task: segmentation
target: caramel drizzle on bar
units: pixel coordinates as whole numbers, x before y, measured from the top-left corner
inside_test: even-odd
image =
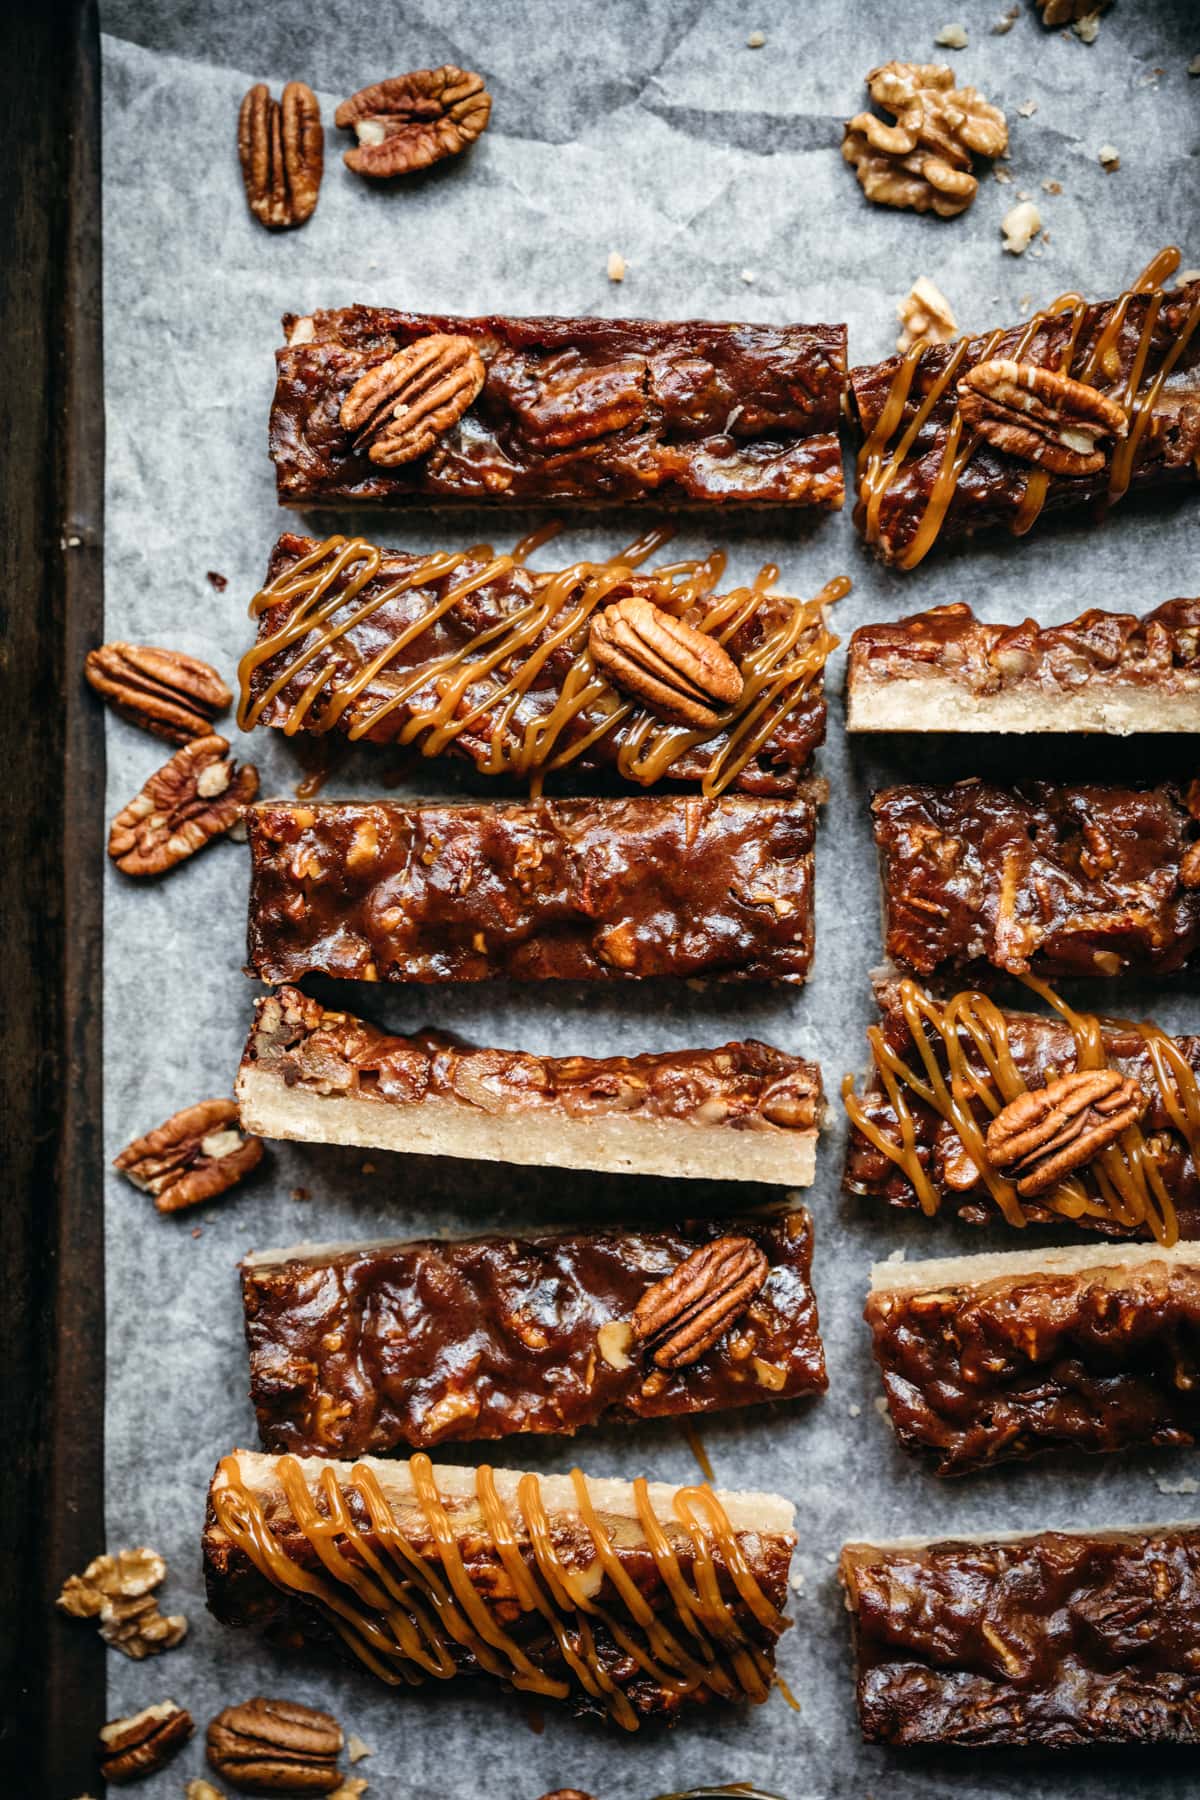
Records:
[[[1143,388],[1142,383],[1153,334],[1165,297],[1162,284],[1179,268],[1180,250],[1169,246],[1160,251],[1113,305],[1108,319],[1078,370],[1070,366],[1090,307],[1079,293],[1067,292],[1033,315],[1007,357],[1020,362],[1043,325],[1064,313],[1071,314],[1069,334],[1056,370],[1081,383],[1099,387],[1101,377],[1113,378],[1118,366],[1116,345],[1134,297],[1144,293],[1151,295],[1125,389],[1114,396],[1129,416],[1129,432],[1114,448],[1106,500],[1114,505],[1128,489],[1138,448],[1164,384],[1200,322],[1200,297],[1192,302],[1184,324],[1156,374]],[[879,417],[859,450],[857,469],[866,541],[879,542],[883,500],[903,467],[927,419],[957,376],[971,340],[962,338],[889,455],[890,442],[900,426],[925,345],[916,342],[901,359]],[[982,439],[966,430],[957,404],[947,424],[940,466],[917,531],[896,564],[910,570],[924,558],[938,536],[958,482]],[[1032,527],[1046,502],[1051,476],[1037,468],[1029,473],[1012,532],[1021,537]],[[999,328],[987,336],[977,362],[994,358],[1009,328]]]
[[[673,1612],[674,1627],[650,1605],[628,1574],[593,1504],[584,1474],[572,1471],[579,1523],[591,1539],[592,1555],[586,1566],[570,1566],[560,1555],[536,1474],[522,1475],[516,1494],[527,1546],[497,1490],[492,1469],[484,1464],[474,1474],[485,1536],[511,1586],[513,1602],[523,1616],[540,1613],[577,1685],[629,1732],[640,1725],[636,1709],[602,1664],[594,1632],[599,1623],[625,1654],[668,1695],[684,1695],[702,1688],[723,1699],[765,1701],[775,1678],[769,1657],[747,1635],[719,1586],[719,1564],[749,1614],[774,1638],[788,1623],[767,1599],[749,1567],[728,1517],[708,1484],[677,1490],[672,1505],[693,1549],[692,1580],[687,1579],[641,1478],[632,1483],[638,1521]],[[317,1607],[353,1654],[388,1685],[420,1685],[426,1677],[447,1680],[458,1672],[453,1646],[469,1653],[482,1669],[524,1692],[558,1700],[570,1696],[572,1682],[551,1676],[528,1657],[468,1573],[427,1454],[409,1459],[414,1495],[438,1555],[430,1559],[402,1532],[371,1468],[355,1463],[348,1478],[370,1524],[359,1527],[333,1467],[323,1467],[312,1492],[297,1458],[281,1457],[274,1470],[296,1526],[315,1554],[318,1569],[304,1568],[284,1551],[259,1500],[242,1481],[236,1456],[223,1458],[212,1498],[217,1521],[228,1538],[272,1585]],[[606,1579],[631,1623],[625,1623],[596,1597],[603,1589],[596,1572]]]
[[[1015,1186],[989,1163],[984,1144],[988,1120],[1029,1088],[1014,1063],[1005,1013],[985,994],[965,990],[941,1005],[909,978],[899,985],[903,1018],[923,1069],[923,1075],[888,1045],[881,1025],[867,1031],[876,1070],[900,1128],[899,1144],[882,1132],[867,1115],[849,1074],[842,1083],[843,1102],[855,1128],[906,1175],[927,1217],[939,1211],[939,1195],[920,1158],[909,1094],[914,1095],[950,1125],[1008,1224],[1023,1228],[1030,1220]],[[1175,1208],[1163,1180],[1155,1142],[1135,1123],[1083,1170],[1075,1171],[1038,1200],[1066,1219],[1093,1218],[1129,1231],[1147,1225],[1158,1243],[1168,1247],[1179,1239]],[[1104,1030],[1136,1033],[1144,1042],[1165,1113],[1200,1169],[1200,1084],[1177,1043],[1155,1025],[1075,1012],[1042,980],[1028,975],[1021,979],[1062,1017],[1075,1037],[1077,1071],[1107,1068]],[[982,1074],[968,1063],[967,1044],[973,1046],[985,1068]],[[946,1067],[944,1071],[930,1034],[941,1041]],[[983,1108],[982,1124],[971,1101]]]
[[[445,751],[463,732],[490,714],[489,747],[483,773],[536,778],[580,758],[599,740],[621,734],[616,766],[625,779],[647,786],[663,778],[680,757],[716,734],[728,733],[701,778],[704,795],[723,793],[803,700],[839,640],[826,628],[823,610],[850,591],[849,578],[835,577],[810,602],[793,601],[791,615],[741,662],[743,697],[706,730],[670,725],[619,692],[596,670],[587,646],[587,622],[672,535],[655,529],[606,563],[579,562],[541,578],[528,604],[458,648],[428,660],[399,678],[389,694],[358,712],[345,735],[357,741],[432,686],[436,699],[413,707],[397,738],[431,758]],[[285,734],[330,732],[412,642],[474,591],[504,577],[556,529],[550,526],[500,556],[487,544],[457,553],[433,553],[356,606],[359,595],[380,575],[385,553],[363,538],[330,537],[257,594],[249,607],[252,619],[288,601],[297,603],[289,618],[248,651],[239,664],[239,728],[250,731],[286,685],[302,674],[306,681],[283,726]],[[724,646],[751,619],[780,572],[767,563],[751,585],[713,596],[725,566],[725,553],[713,551],[707,558],[662,566],[653,572],[655,604],[677,616],[713,597],[696,624]],[[349,641],[354,628],[401,594],[439,581],[446,585],[442,596],[368,661],[358,658]],[[552,652],[564,643],[574,650],[575,661],[549,714],[517,730],[516,711]],[[254,672],[279,655],[286,663],[256,700],[251,695]],[[481,556],[483,565],[454,579],[466,563]],[[574,739],[563,738],[580,721],[585,727]],[[315,642],[296,649],[314,631]]]

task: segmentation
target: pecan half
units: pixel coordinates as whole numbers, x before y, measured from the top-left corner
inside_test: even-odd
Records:
[[[1087,1164],[1141,1117],[1149,1101],[1135,1081],[1112,1069],[1074,1072],[1021,1095],[1004,1107],[989,1125],[985,1145],[989,1160],[996,1166],[1018,1174],[1017,1193],[1028,1198],[1042,1194],[1075,1169]]]
[[[675,1270],[648,1289],[637,1303],[632,1320],[634,1336],[644,1345],[653,1346],[653,1361],[660,1369],[675,1369],[689,1365],[714,1346],[742,1314],[766,1281],[770,1269],[764,1251],[749,1238],[725,1235],[693,1251]]]
[[[192,740],[148,779],[140,793],[118,813],[109,832],[108,853],[124,874],[137,877],[162,874],[232,827],[258,790],[258,772],[250,763],[239,769],[234,761],[225,757],[230,745],[222,736],[214,735]]]
[[[986,102],[975,88],[955,89],[953,71],[945,65],[921,65],[896,61],[870,71],[866,80],[873,102],[895,115],[893,125],[866,111],[855,116],[844,126],[843,157],[852,166],[868,199],[883,204],[951,217],[965,210],[977,193],[979,183],[971,171],[973,153],[993,158],[1008,147],[1007,123],[1003,112]]]
[[[1128,415],[1118,403],[1089,386],[1051,369],[1010,359],[996,359],[975,365],[957,384],[958,403],[964,423],[996,448],[1061,475],[1083,475],[1103,470],[1108,456],[1098,443],[1103,438],[1125,438],[1129,428]]]
[[[490,120],[491,100],[480,75],[449,65],[432,70],[418,70],[368,86],[338,105],[335,115],[336,126],[356,131],[358,146],[345,152],[343,162],[354,172],[373,178],[387,178],[421,169],[463,151],[480,136]]]
[[[703,728],[715,727],[721,723],[722,711],[739,701],[745,683],[736,663],[716,640],[641,597],[631,595],[593,615],[589,630],[589,648],[596,666],[617,685],[647,704],[651,710],[666,721]]]
[[[120,1784],[144,1778],[166,1766],[192,1734],[194,1727],[190,1714],[171,1699],[147,1707],[133,1715],[111,1721],[102,1727],[99,1734],[100,1772],[106,1781]]]
[[[181,1110],[155,1129],[130,1143],[114,1160],[113,1166],[141,1190],[151,1194],[160,1213],[184,1209],[220,1194],[246,1177],[260,1163],[263,1153],[262,1139],[241,1133],[236,1102],[230,1099],[211,1099]]]
[[[332,1793],[343,1780],[336,1763],[344,1742],[342,1729],[331,1715],[291,1701],[257,1698],[225,1708],[210,1724],[207,1733],[207,1758],[215,1771],[246,1791],[258,1793]]]
[[[396,467],[429,453],[441,436],[463,416],[481,391],[486,375],[484,361],[468,338],[435,333],[413,343],[360,376],[344,399],[339,414],[342,427],[356,436],[356,448],[369,443],[368,456],[376,464]]]
[[[238,150],[246,196],[251,212],[268,230],[292,229],[305,223],[315,210],[323,171],[323,135],[319,104],[311,88],[300,82],[289,82],[283,89],[282,102],[273,100],[265,83],[256,84],[242,100],[238,125]]]
[[[144,1546],[95,1557],[81,1576],[69,1576],[58,1597],[57,1606],[75,1618],[98,1618],[101,1638],[134,1661],[176,1647],[188,1632],[184,1615],[161,1615],[154,1592],[167,1575],[166,1561],[156,1552]]]
[[[179,745],[210,734],[213,717],[230,707],[232,694],[215,669],[201,659],[157,647],[111,642],[90,651],[85,662],[85,678],[118,712],[143,728]]]

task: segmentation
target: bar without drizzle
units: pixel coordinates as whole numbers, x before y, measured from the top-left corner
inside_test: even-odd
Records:
[[[939,1542],[918,1539],[844,1545],[838,1571],[855,1624],[858,1718],[865,1740],[896,1745],[1053,1748],[1198,1744],[1200,1734],[1200,1526],[1180,1524],[968,1538]]]
[[[1062,626],[1042,627],[1029,618],[1014,626],[985,623],[961,602],[858,628],[850,637],[846,690],[848,731],[1060,733],[1200,732],[1200,599],[1176,599],[1144,616],[1091,609]]]
[[[880,852],[888,956],[925,976],[940,968],[974,971],[988,964],[1011,973],[1111,977],[1127,973],[1163,975],[1181,969],[1200,949],[1200,779],[1182,793],[1171,785],[1151,788],[1033,782],[1011,789],[969,779],[950,786],[911,784],[884,789],[872,801],[875,837]]]
[[[560,318],[449,317],[353,306],[284,317],[285,345],[277,353],[277,383],[269,423],[280,503],[305,506],[335,502],[403,504],[650,504],[671,510],[683,506],[842,506],[844,491],[838,421],[846,369],[846,327]],[[402,351],[435,336],[451,338],[482,360],[483,386],[464,413],[440,432],[429,451],[393,467],[371,461],[361,433],[343,423],[343,405],[358,380]]]
[[[883,974],[875,986],[882,1019],[867,1032],[874,1061],[860,1096],[848,1076],[842,1092],[851,1123],[843,1182],[849,1191],[933,1215],[947,1201],[967,1223],[1067,1223],[1117,1236],[1153,1237],[1165,1244],[1200,1235],[1200,1036],[1171,1038],[1151,1024],[1107,1019],[1073,1010],[1033,977],[1027,983],[1055,1008],[1052,1016],[1001,1009],[985,994],[966,991],[940,1002],[911,981]],[[1150,1101],[1142,1121],[1097,1159],[1033,1200],[1019,1196],[1013,1183],[988,1163],[983,1140],[987,1125],[1001,1105],[1063,1073],[1108,1066],[1135,1080]]]
[[[428,1449],[445,1442],[502,1438],[519,1432],[568,1433],[603,1421],[695,1415],[822,1392],[827,1380],[811,1281],[812,1225],[807,1212],[799,1208],[737,1219],[535,1235],[318,1246],[252,1253],[242,1263],[242,1289],[253,1399],[266,1449],[348,1457],[405,1446]],[[632,1327],[635,1310],[650,1290],[715,1241],[729,1236],[754,1244],[766,1260],[765,1280],[745,1304],[730,1312],[718,1337],[696,1360],[664,1368]]]
[[[1192,1447],[1200,1434],[1200,1244],[1180,1243],[1169,1249],[1153,1246],[1056,1249],[874,1265],[866,1311],[894,1430],[902,1447],[931,1459],[939,1476],[967,1473],[1053,1449],[1113,1453],[1139,1447]]]
[[[1181,262],[1177,249],[1157,255],[1131,288],[1115,300],[1088,305],[1078,294],[1064,295],[1022,325],[941,345],[915,344],[908,353],[850,371],[848,406],[862,433],[854,525],[885,561],[906,569],[916,566],[936,544],[995,525],[1022,537],[1043,512],[1116,503],[1128,490],[1197,483],[1200,459],[1200,279],[1169,291],[1164,287]],[[1079,418],[1069,386],[1050,407],[1039,450],[1016,454],[1011,433],[985,435],[964,420],[958,384],[979,366],[1014,362],[1068,377],[1114,402],[1123,421],[1120,432],[1102,437],[1084,472],[1055,472],[1056,451],[1077,443]]]
[[[254,1625],[298,1648],[338,1646],[394,1688],[462,1675],[484,1675],[534,1698],[564,1700],[633,1731],[646,1719],[671,1721],[689,1709],[718,1700],[762,1702],[770,1693],[794,1536],[792,1504],[776,1496],[603,1479],[433,1466],[422,1453],[405,1462],[300,1460],[236,1451],[221,1460],[211,1485],[203,1546],[209,1607],[225,1625]]]
[[[256,1002],[256,1015],[235,1086],[243,1128],[263,1137],[348,1144],[411,1153],[688,1178],[773,1182],[806,1187],[813,1180],[817,1134],[825,1110],[819,1067],[754,1039],[709,1049],[607,1057],[544,1057],[525,1052],[477,1048],[445,1033],[392,1036],[349,1014],[333,1011],[292,987]]]
[[[252,868],[248,939],[248,971],[272,983],[295,981],[310,972],[357,980],[460,982],[503,976],[520,980],[714,976],[802,983],[813,955],[813,843],[819,787],[789,800],[631,798],[501,805],[301,804],[267,802],[246,809]]]
[[[699,784],[705,793],[792,794],[825,731],[824,662],[837,641],[825,627],[825,606],[849,589],[847,580],[832,581],[813,601],[798,601],[770,591],[776,571],[769,565],[753,585],[717,594],[724,556],[643,573],[638,566],[659,540],[652,535],[608,563],[578,563],[552,574],[526,568],[521,550],[498,556],[488,547],[422,556],[382,550],[361,538],[316,540],[288,533],[273,548],[266,585],[250,606],[258,625],[257,643],[241,661],[239,724],[397,744],[429,756],[468,757],[482,774],[533,777],[567,766],[580,773],[609,767],[643,787],[662,779]],[[735,661],[743,678],[742,696],[713,727],[667,723],[605,678],[588,649],[589,621],[600,611],[630,595],[645,599],[716,639]]]

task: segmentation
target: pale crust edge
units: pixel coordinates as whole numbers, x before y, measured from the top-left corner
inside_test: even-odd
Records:
[[[1150,687],[1114,681],[1096,673],[1077,690],[1045,689],[1039,686],[1016,686],[980,696],[952,673],[905,675],[891,668],[879,677],[865,675],[851,652],[846,685],[846,728],[848,732],[1083,733],[1126,735],[1137,733],[1200,733],[1200,681],[1186,691],[1169,693]]]
[[[876,1262],[870,1270],[870,1293],[921,1293],[949,1287],[970,1289],[998,1279],[1037,1276],[1051,1277],[1111,1269],[1130,1270],[1154,1264],[1200,1267],[1200,1241],[1183,1241],[1169,1248],[1156,1244],[1110,1244],[1048,1248],[1011,1252],[995,1252],[911,1262]]]

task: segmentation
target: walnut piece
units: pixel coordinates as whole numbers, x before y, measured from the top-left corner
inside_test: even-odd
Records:
[[[133,1715],[111,1721],[102,1727],[99,1734],[100,1772],[106,1781],[119,1784],[141,1779],[165,1767],[175,1756],[192,1734],[194,1727],[190,1714],[170,1699],[152,1705]]]
[[[411,344],[360,376],[342,402],[339,417],[343,428],[354,435],[357,449],[367,445],[369,459],[380,466],[400,466],[427,454],[439,440],[462,417],[480,393],[486,376],[485,364],[469,338],[434,333]]]
[[[118,813],[109,832],[108,855],[126,875],[139,877],[163,874],[233,826],[258,790],[258,772],[251,763],[239,768],[232,759],[226,760],[228,741],[216,734],[190,741],[148,779],[140,793]]]
[[[738,703],[745,685],[738,666],[717,640],[639,596],[630,595],[594,614],[589,627],[589,649],[597,668],[623,690],[645,703],[653,713],[666,721],[707,730],[719,726],[723,710]]]
[[[356,131],[358,145],[344,154],[344,163],[354,172],[373,178],[387,178],[421,169],[463,151],[479,137],[489,122],[491,99],[480,76],[449,64],[433,70],[418,70],[368,86],[340,104],[334,116],[337,127]]]
[[[632,1318],[634,1337],[645,1346],[653,1345],[652,1359],[657,1367],[666,1371],[690,1365],[718,1342],[743,1313],[764,1284],[770,1269],[765,1253],[750,1238],[726,1235],[701,1246],[641,1296]]]
[[[212,1768],[242,1790],[254,1793],[334,1793],[346,1778],[336,1765],[345,1740],[341,1728],[330,1714],[294,1702],[259,1697],[226,1708],[208,1725],[206,1753]]]
[[[225,1800],[224,1793],[202,1777],[189,1781],[185,1790],[185,1800]]]
[[[1106,466],[1107,456],[1100,440],[1125,438],[1129,428],[1128,416],[1118,403],[1089,386],[1040,365],[1008,359],[996,359],[978,364],[957,383],[958,402],[964,424],[998,449],[1060,475],[1070,476],[1097,473]]]
[[[920,276],[914,284],[908,295],[897,308],[897,316],[903,328],[895,346],[902,354],[917,344],[943,344],[952,340],[959,330],[949,302],[936,285],[928,277]]]
[[[135,1661],[176,1647],[187,1633],[187,1619],[182,1615],[161,1615],[154,1594],[166,1576],[167,1563],[156,1551],[144,1546],[95,1557],[82,1574],[69,1576],[58,1597],[57,1606],[73,1617],[98,1619],[102,1639]]]
[[[227,1191],[257,1167],[263,1155],[262,1139],[241,1133],[236,1102],[230,1099],[211,1099],[181,1110],[160,1126],[129,1144],[116,1158],[113,1166],[136,1186],[154,1196],[156,1208],[165,1213],[184,1209]]]
[[[1135,1081],[1112,1069],[1099,1069],[1062,1076],[1009,1102],[990,1123],[984,1145],[992,1165],[1018,1174],[1017,1192],[1024,1197],[1035,1197],[1051,1188],[1073,1170],[1090,1162],[1142,1116],[1149,1102]]]
[[[1048,27],[1069,25],[1095,17],[1107,9],[1111,0],[1034,0],[1035,7],[1040,11],[1042,24]],[[1085,36],[1084,42],[1093,41]]]
[[[869,72],[867,83],[873,102],[896,116],[893,125],[868,112],[858,114],[844,126],[843,158],[856,169],[858,180],[869,200],[950,218],[965,210],[977,194],[978,182],[972,172],[972,153],[994,158],[1008,147],[1006,116],[972,88],[955,88],[953,71],[947,66],[893,62]]]
[[[1041,215],[1034,202],[1026,200],[1019,203],[1009,210],[1001,221],[1004,252],[1022,256],[1041,228]]]
[[[205,661],[176,651],[115,641],[90,650],[85,662],[86,679],[119,713],[137,725],[178,745],[210,734],[214,717],[231,705],[232,694],[215,669]]]
[[[319,104],[311,88],[301,82],[289,82],[284,88],[281,102],[272,99],[266,83],[255,84],[242,100],[238,125],[238,150],[248,207],[261,224],[272,230],[292,229],[305,223],[316,208],[323,171],[323,134]]]

